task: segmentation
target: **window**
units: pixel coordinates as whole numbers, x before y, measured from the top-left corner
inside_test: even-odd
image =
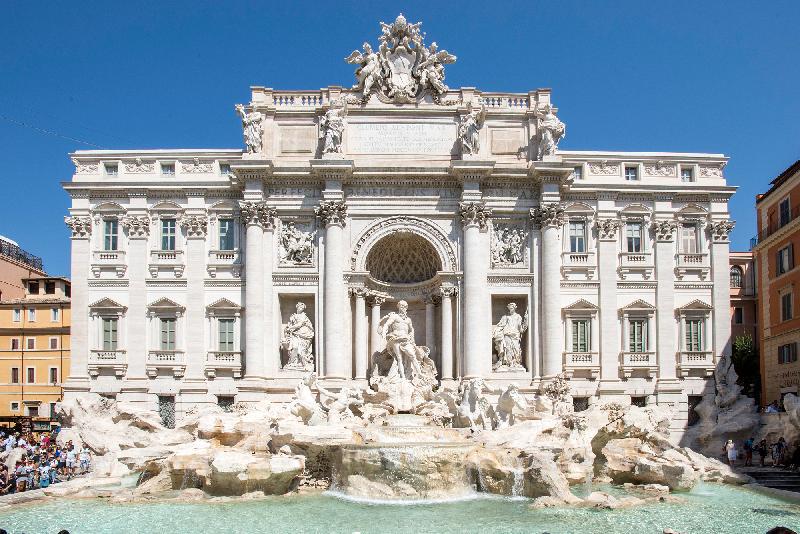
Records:
[[[786,344],[778,347],[778,364],[792,363],[797,361],[797,342]]]
[[[786,321],[792,319],[793,315],[793,300],[791,291],[781,295],[781,320]]]
[[[794,267],[793,245],[791,244],[777,251],[776,262],[776,276],[786,273]]]
[[[235,396],[217,396],[217,402],[218,406],[225,412],[231,412],[234,404]]]
[[[117,350],[118,336],[118,320],[115,318],[103,318],[102,322],[103,332],[103,350],[108,351],[113,351]]]
[[[51,418],[55,418],[56,414],[56,403],[50,403],[49,406],[49,410],[50,408],[49,414]]]
[[[56,337],[50,337],[49,340],[49,349],[54,350],[58,349],[58,338]]]
[[[581,221],[570,221],[569,226],[570,248],[570,252],[586,252],[585,222]]]
[[[583,178],[583,167],[581,166],[577,166],[573,168],[573,179],[576,180],[582,180]]]
[[[45,294],[49,294],[50,295],[55,294],[55,282],[45,282]]]
[[[234,250],[234,223],[233,219],[226,218],[224,219],[219,219],[219,250]]]
[[[64,292],[66,297],[71,297],[71,287],[68,283],[64,288]]]
[[[175,164],[173,163],[162,163],[161,166],[161,173],[162,175],[173,176],[175,175]]]
[[[28,367],[26,370],[26,382],[30,384],[35,383],[35,368],[33,367]]]
[[[161,335],[160,346],[161,350],[175,350],[175,336],[176,318],[161,318]]]
[[[686,328],[685,335],[685,350],[689,352],[699,352],[703,351],[702,338],[703,319],[687,319],[685,324]]]
[[[732,266],[730,269],[730,288],[741,288],[743,287],[742,283],[743,279],[743,272],[741,268],[737,266]]]
[[[734,310],[734,323],[737,324],[742,324],[744,323],[743,316],[743,308],[741,307],[735,307]]]
[[[39,409],[38,406],[28,406],[27,409],[27,415],[31,417],[38,417],[39,413]]]
[[[234,319],[230,318],[221,318],[218,320],[219,330],[219,351],[224,352],[234,352]]]
[[[695,224],[681,224],[680,235],[681,239],[680,246],[683,253],[693,254],[698,252],[698,226]]]
[[[647,321],[642,319],[634,319],[629,321],[629,352],[647,352]]]
[[[51,384],[55,384],[59,382],[58,377],[58,368],[52,366],[49,370],[49,383]]]
[[[638,167],[634,166],[625,166],[625,179],[629,181],[635,181],[639,179],[638,174]]]
[[[573,412],[580,412],[588,410],[589,406],[589,397],[573,397]]]
[[[231,169],[230,164],[224,163],[220,163],[220,174],[225,175],[229,174],[231,173]]]
[[[576,320],[572,321],[572,352],[590,352],[590,322],[587,318],[586,320]]]
[[[17,412],[20,408],[20,403],[15,401],[10,403],[11,411]]]
[[[18,338],[11,338],[10,347],[11,350],[19,350],[20,348],[20,339]]]
[[[51,308],[51,322],[58,322],[60,317],[60,310],[57,308]]]
[[[106,175],[113,176],[117,176],[118,174],[118,165],[114,163],[106,163],[104,166],[105,171]]]
[[[35,322],[36,318],[36,310],[31,308],[32,309],[28,309],[28,321],[31,322]]]
[[[161,250],[170,251],[175,250],[175,243],[176,219],[161,219]]]
[[[646,396],[631,396],[631,405],[643,408],[646,407]]]
[[[694,182],[694,173],[692,167],[681,167],[681,178],[682,182]]]
[[[779,223],[781,227],[789,223],[791,219],[790,204],[789,197],[780,202],[779,207]]]
[[[21,320],[21,310],[19,309],[13,309],[12,316],[13,314],[13,319],[12,317],[13,322],[20,322]]]
[[[637,223],[628,223],[626,226],[626,230],[627,252],[638,253],[642,252],[642,223],[635,222]]]
[[[11,370],[10,381],[12,384],[16,384],[20,383],[20,369],[17,367],[12,367]]]
[[[35,338],[27,338],[26,342],[27,350],[35,350],[36,348]]]
[[[114,251],[118,250],[118,221],[115,219],[104,220],[104,250],[109,251]]]
[[[29,282],[28,285],[28,290],[29,294],[34,295],[38,295],[39,293],[39,283],[37,282]]]

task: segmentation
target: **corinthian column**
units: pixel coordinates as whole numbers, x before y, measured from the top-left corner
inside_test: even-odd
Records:
[[[371,302],[371,318],[369,330],[370,336],[370,340],[369,357],[372,357],[383,349],[383,340],[378,330],[381,317],[381,307],[384,302],[384,297],[377,295],[373,295]]]
[[[491,371],[491,347],[490,322],[488,313],[489,303],[486,282],[488,259],[482,247],[481,233],[486,231],[491,210],[482,202],[462,202],[459,208],[464,230],[464,249],[463,253],[464,293],[464,378],[469,378],[485,376]]]
[[[451,299],[455,295],[456,291],[455,287],[449,286],[443,286],[440,288],[441,294],[441,362],[440,376],[441,380],[453,380],[453,346],[452,342],[453,338],[452,307]]]
[[[564,221],[564,208],[558,203],[541,204],[538,208],[531,209],[530,213],[534,223],[541,228],[542,240],[542,288],[541,292],[542,312],[541,316],[543,360],[542,378],[550,378],[562,372],[563,366],[561,325],[560,276],[561,251],[559,244],[559,233]]]
[[[65,217],[65,222],[71,231],[71,278],[72,284],[71,309],[72,313],[71,322],[71,355],[69,376],[64,386],[64,399],[76,396],[89,389],[88,361],[89,347],[88,303],[87,296],[88,286],[87,281],[89,272],[90,256],[91,218],[87,217],[75,217]]]
[[[324,253],[323,324],[324,376],[328,378],[347,379],[351,378],[351,359],[346,349],[347,323],[346,317],[347,291],[343,276],[343,234],[347,213],[347,206],[343,200],[322,200],[315,211],[325,229]]]
[[[350,291],[355,298],[355,330],[354,334],[355,338],[354,342],[355,348],[355,379],[366,379],[368,367],[368,338],[369,334],[365,300],[369,293],[364,287],[353,287]]]

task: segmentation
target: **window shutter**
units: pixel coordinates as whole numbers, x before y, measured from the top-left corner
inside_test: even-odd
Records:
[[[775,263],[775,275],[776,277],[782,273],[780,273],[781,255],[780,250],[776,252]]]
[[[790,244],[788,248],[789,264],[789,269],[795,268],[794,267],[794,259],[793,248],[793,244]]]

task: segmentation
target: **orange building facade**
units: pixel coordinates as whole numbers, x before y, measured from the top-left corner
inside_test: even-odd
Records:
[[[34,277],[21,280],[25,293],[21,298],[5,299],[0,301],[0,416],[26,416],[49,418],[53,416],[55,404],[62,399],[62,382],[69,369],[70,353],[70,281],[59,277]]]
[[[21,249],[17,243],[10,239],[0,236],[0,301],[9,299],[22,298],[26,292],[22,279],[40,276],[46,276],[41,259]]]
[[[758,274],[757,281],[759,296],[758,312],[759,340],[762,386],[762,405],[780,398],[787,393],[797,393],[800,386],[800,362],[798,358],[798,347],[800,343],[800,272],[796,265],[798,250],[800,246],[800,159],[771,182],[772,187],[765,193],[757,196],[756,203],[758,231],[757,243],[753,249],[754,259]]]
[[[731,341],[744,334],[748,334],[758,343],[756,276],[753,252],[732,252],[729,257],[730,265],[731,325]]]

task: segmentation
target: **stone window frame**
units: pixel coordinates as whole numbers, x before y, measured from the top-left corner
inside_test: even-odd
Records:
[[[706,209],[696,204],[688,204],[676,213],[674,217],[677,224],[677,233],[676,246],[678,254],[701,254],[705,255],[709,253],[709,241],[705,236],[705,231],[708,227],[709,215]],[[690,224],[695,225],[696,237],[696,252],[683,251],[682,247],[682,242],[681,229],[685,226]]]
[[[208,219],[209,229],[207,233],[209,241],[208,246],[209,252],[232,252],[237,253],[241,252],[242,242],[242,227],[239,209],[229,202],[217,202],[208,208]],[[219,219],[232,219],[234,227],[233,232],[234,241],[232,249],[224,251],[220,248]]]
[[[678,178],[681,183],[696,183],[698,179],[699,171],[699,165],[695,164],[678,164]],[[683,169],[687,169],[691,171],[691,180],[683,180]]]
[[[562,230],[562,253],[572,253],[570,239],[570,229],[569,227],[571,222],[581,222],[584,224],[585,248],[584,252],[574,252],[577,254],[590,254],[595,252],[597,248],[597,244],[592,227],[592,222],[595,218],[596,212],[595,208],[583,202],[576,202],[565,207],[564,212],[564,222]]]
[[[585,320],[589,320],[589,342],[587,354],[597,353],[599,350],[599,308],[592,303],[584,299],[580,299],[570,305],[562,309],[564,334],[564,352],[570,353],[577,352],[572,350],[573,322]]]
[[[148,352],[170,351],[171,352],[185,352],[186,341],[185,314],[185,307],[182,305],[166,297],[161,297],[147,306],[147,313],[148,331],[147,342]],[[175,319],[175,347],[172,349],[161,349],[161,319]]]
[[[641,204],[631,204],[621,209],[617,212],[617,216],[623,222],[620,232],[620,252],[628,254],[646,254],[652,252],[653,248],[650,236],[649,228],[652,218],[652,210]],[[636,223],[641,224],[642,228],[641,241],[641,252],[629,252],[627,249],[627,225],[630,223]]]
[[[730,278],[730,288],[735,289],[744,289],[744,271],[741,266],[737,265],[732,265],[729,270]],[[738,284],[734,285],[734,276],[738,277]],[[734,273],[738,273],[735,276]]]
[[[127,307],[121,305],[109,298],[104,298],[89,306],[90,322],[95,324],[90,327],[90,332],[95,332],[90,337],[90,350],[101,351],[113,351],[117,352],[124,351],[125,341],[125,331],[124,324],[126,317]],[[117,347],[114,349],[105,349],[103,346],[103,319],[117,319]]]
[[[151,228],[148,245],[151,252],[174,252],[183,253],[185,250],[185,240],[181,226],[181,221],[185,212],[184,208],[172,201],[162,201],[148,208],[148,215],[150,220]],[[162,239],[162,230],[161,221],[165,219],[175,219],[175,247],[174,251],[166,251],[161,249]]]
[[[622,179],[626,182],[641,182],[643,178],[644,171],[642,162],[622,162],[621,165]],[[627,174],[626,172],[628,168],[636,168],[636,178],[631,180],[627,179]]]
[[[225,298],[222,298],[206,306],[206,316],[209,322],[209,352],[222,352],[219,347],[219,319],[233,319],[234,344],[233,351],[223,351],[227,352],[240,353],[242,350],[241,345],[242,313],[245,308]]]
[[[712,352],[712,346],[711,341],[713,337],[711,330],[711,318],[712,306],[698,299],[696,299],[691,302],[681,307],[676,310],[679,321],[679,346],[681,352]],[[686,341],[686,323],[690,320],[701,320],[700,341],[700,350],[696,351],[689,350]]]
[[[619,309],[621,324],[621,342],[622,352],[626,353],[639,352],[655,352],[654,342],[657,335],[655,329],[655,317],[657,309],[652,304],[640,299],[638,299]],[[630,345],[630,323],[632,320],[637,321],[644,321],[646,325],[646,329],[644,333],[644,348],[640,351],[631,350]]]
[[[93,237],[91,237],[93,251],[98,252],[117,252],[126,250],[125,241],[123,238],[121,221],[127,210],[121,205],[115,202],[102,202],[91,209],[93,228]],[[117,221],[117,248],[113,249],[105,249],[105,222],[111,220]]]
[[[780,322],[785,322],[794,319],[794,295],[793,288],[794,284],[789,284],[780,288],[777,291],[779,306],[779,312]],[[788,317],[784,317],[784,297],[789,296],[789,311],[790,313]]]

